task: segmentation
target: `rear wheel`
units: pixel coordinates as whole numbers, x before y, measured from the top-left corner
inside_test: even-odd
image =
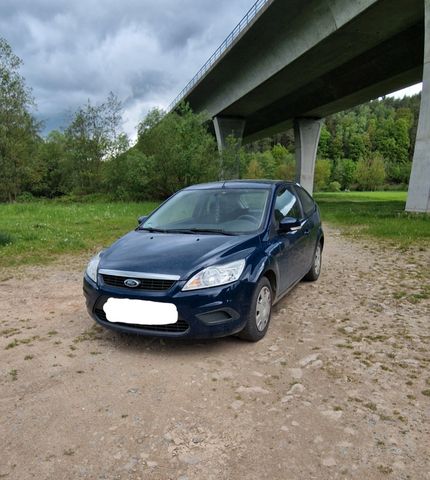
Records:
[[[266,277],[262,277],[258,283],[253,296],[249,317],[244,329],[238,334],[240,338],[253,342],[258,341],[264,337],[268,329],[270,322],[273,298],[271,286],[270,282]]]
[[[322,245],[319,241],[315,250],[312,266],[308,273],[305,275],[304,280],[309,281],[316,281],[319,277],[321,269],[322,261]]]

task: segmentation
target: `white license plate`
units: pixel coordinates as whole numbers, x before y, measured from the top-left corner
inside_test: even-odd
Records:
[[[103,307],[107,320],[114,323],[122,323],[142,325],[167,325],[176,323],[178,320],[178,313],[175,304],[133,299],[129,299],[109,298]]]

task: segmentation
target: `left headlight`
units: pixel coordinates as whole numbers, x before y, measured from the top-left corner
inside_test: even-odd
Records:
[[[97,283],[97,277],[98,267],[100,260],[100,256],[102,252],[100,252],[96,255],[90,260],[86,269],[86,273],[89,278],[94,282]]]
[[[240,260],[225,264],[208,267],[199,272],[190,279],[181,290],[186,291],[207,288],[227,284],[235,281],[239,279],[245,267],[245,259]]]

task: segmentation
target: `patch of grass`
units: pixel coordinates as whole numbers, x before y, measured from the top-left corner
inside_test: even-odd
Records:
[[[32,341],[37,340],[41,337],[38,336],[34,336],[30,338],[18,339],[14,339],[13,341],[6,345],[5,350],[7,350],[15,347],[21,344],[30,344]]]
[[[422,300],[426,300],[430,298],[430,287],[428,286],[423,286],[420,291],[420,292],[410,294],[408,297],[409,302],[414,304],[419,302]]]
[[[371,402],[367,402],[369,403],[365,403],[364,406],[370,410],[374,412],[378,411],[377,410],[377,407],[375,403]]]
[[[26,355],[24,358],[24,360],[32,360],[34,357],[34,355]]]
[[[19,345],[19,343],[15,338],[14,340],[6,345],[5,350],[7,350],[15,347]]]
[[[425,396],[426,396],[430,397],[430,389],[425,389],[427,390],[423,390],[421,393]]]
[[[1,232],[0,230],[0,246],[4,246],[9,245],[13,243],[13,238],[9,233]]]
[[[18,371],[15,369],[13,369],[9,371],[9,375],[11,376],[12,381],[16,381],[17,379]]]
[[[0,332],[0,335],[6,338],[13,336],[20,333],[20,329],[14,328],[7,328],[9,329],[5,329]]]
[[[100,335],[102,331],[102,328],[96,325],[93,325],[93,326],[86,330],[81,334],[73,340],[73,343],[80,343],[86,341],[92,341],[100,339],[101,337]],[[69,347],[73,350],[72,346]]]
[[[379,416],[382,421],[391,421],[393,420],[392,417],[389,416],[385,414],[381,413],[380,412]]]
[[[357,237],[369,236],[394,242],[398,246],[407,247],[412,243],[423,244],[430,242],[430,214],[412,214],[404,211],[407,193],[403,192],[340,192],[338,193],[319,193],[315,195],[317,201],[321,209],[323,220],[342,228],[345,233]]]
[[[379,472],[383,474],[387,474],[387,475],[392,473],[393,471],[393,469],[391,467],[382,465],[379,465],[377,468]]]
[[[0,267],[13,266],[24,264],[46,264],[62,254],[69,253],[92,252],[110,244],[119,237],[137,226],[137,217],[149,213],[159,204],[155,202],[123,202],[66,203],[58,201],[39,201],[26,203],[0,204]]]

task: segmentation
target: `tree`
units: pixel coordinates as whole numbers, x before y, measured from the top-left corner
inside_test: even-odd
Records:
[[[137,148],[133,147],[126,152],[102,164],[102,173],[104,188],[109,195],[118,200],[143,200],[148,197],[147,191],[149,178],[147,174],[148,160],[146,156],[141,152]]]
[[[375,154],[372,156],[367,158],[363,158],[358,161],[355,173],[355,180],[357,183],[357,189],[365,191],[374,191],[384,183],[386,176],[385,168],[383,159],[380,154]]]
[[[165,198],[183,187],[197,183],[218,179],[220,161],[214,137],[208,131],[204,121],[204,116],[194,114],[187,105],[182,105],[177,112],[164,113],[160,111],[151,111],[138,128],[139,134],[136,148],[147,157],[148,195],[154,198]]]
[[[329,158],[331,154],[332,135],[331,134],[326,125],[327,124],[323,124],[321,130],[318,148],[318,154],[323,158]]]
[[[248,168],[246,172],[245,178],[250,179],[259,179],[263,177],[263,172],[256,158],[253,158],[250,162],[248,166]]]
[[[226,139],[224,148],[220,154],[219,179],[223,180],[232,179],[236,179],[241,178],[243,173],[244,169],[242,164],[243,160],[242,154],[243,152],[240,146],[240,142],[234,136],[230,135]]]
[[[100,173],[102,161],[119,155],[128,148],[128,138],[120,132],[122,105],[116,96],[111,92],[106,101],[94,106],[89,99],[85,106],[77,109],[71,122],[65,131],[66,146],[68,154],[67,166],[68,174],[68,190],[81,194],[95,193],[101,189],[101,178]]]
[[[66,171],[67,152],[65,135],[57,130],[52,130],[45,140],[39,142],[38,152],[34,159],[33,166],[34,177],[30,185],[24,189],[37,196],[55,197],[66,192],[65,185],[67,184]]]
[[[340,159],[336,164],[333,173],[333,180],[339,182],[342,190],[350,189],[353,182],[356,168],[356,163],[350,159]]]
[[[331,173],[331,168],[332,164],[330,160],[326,159],[316,159],[315,169],[314,184],[316,191],[320,191],[326,189],[328,185],[330,179]]]
[[[30,113],[29,109],[34,104],[30,90],[26,87],[24,78],[19,73],[22,62],[13,52],[6,40],[0,37],[0,172],[1,176],[0,189],[0,200],[14,201],[21,190],[25,178],[32,174],[30,164],[33,153],[37,147],[39,126]]]

